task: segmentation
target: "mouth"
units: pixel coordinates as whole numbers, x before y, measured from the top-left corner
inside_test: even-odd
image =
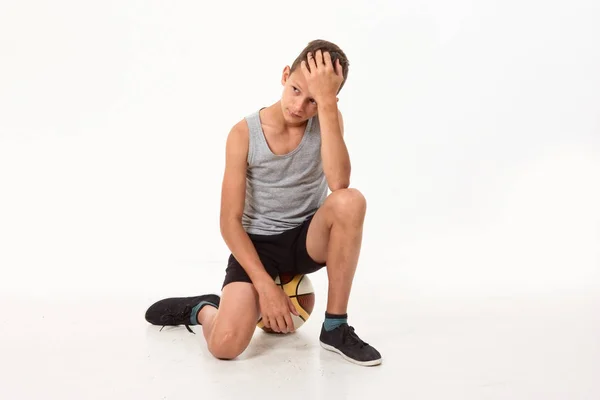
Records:
[[[302,118],[302,117],[296,114],[295,114],[288,110],[288,112],[290,115],[291,116],[295,118]]]

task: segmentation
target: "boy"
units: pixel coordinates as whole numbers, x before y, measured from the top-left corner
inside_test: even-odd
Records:
[[[348,76],[348,61],[343,51],[333,43],[320,39],[309,43],[292,65],[284,68],[282,77],[283,93],[279,101],[244,118],[231,129],[226,142],[226,158],[221,197],[220,225],[222,236],[231,251],[221,296],[210,294],[195,297],[163,299],[154,304],[146,311],[146,321],[156,325],[186,325],[202,325],[209,352],[219,359],[233,359],[242,353],[249,344],[261,315],[265,326],[276,332],[286,333],[295,330],[289,313],[298,314],[289,298],[273,280],[279,273],[308,274],[325,267],[328,275],[328,296],[326,313],[320,336],[321,347],[338,353],[348,361],[367,366],[381,364],[381,354],[361,339],[347,322],[347,306],[361,246],[366,200],[358,190],[349,188],[351,165],[343,137],[343,120],[337,106],[337,96]]]

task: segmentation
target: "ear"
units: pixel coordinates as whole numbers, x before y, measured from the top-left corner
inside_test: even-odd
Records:
[[[281,81],[282,87],[286,83],[290,75],[290,70],[292,69],[288,66],[285,66],[282,73],[282,77]]]

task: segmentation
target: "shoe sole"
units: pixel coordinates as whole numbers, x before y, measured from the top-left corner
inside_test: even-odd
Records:
[[[373,366],[378,365],[382,363],[382,358],[376,359],[377,360],[363,361],[359,361],[351,358],[347,356],[342,352],[336,348],[332,346],[326,344],[320,341],[321,347],[322,347],[327,350],[330,351],[337,353],[343,357],[346,360],[352,363],[362,366]]]

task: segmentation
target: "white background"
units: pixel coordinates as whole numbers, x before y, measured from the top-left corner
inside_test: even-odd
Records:
[[[364,240],[351,306],[369,303],[393,320],[409,301],[437,298],[440,304],[465,298],[473,304],[492,298],[562,299],[580,300],[596,313],[600,275],[600,8],[595,0],[555,1],[385,1],[271,2],[117,1],[1,1],[0,8],[0,291],[4,304],[16,313],[23,302],[39,302],[33,309],[58,297],[72,300],[94,297],[118,304],[129,298],[139,302],[140,330],[145,305],[163,295],[185,295],[219,290],[229,252],[220,235],[218,220],[225,140],[230,128],[245,116],[280,99],[281,73],[311,39],[327,39],[339,45],[350,59],[350,74],[339,100],[353,167],[351,186],[360,189],[369,201]],[[324,310],[326,274],[314,274],[319,314]],[[597,313],[588,322],[598,326]]]

